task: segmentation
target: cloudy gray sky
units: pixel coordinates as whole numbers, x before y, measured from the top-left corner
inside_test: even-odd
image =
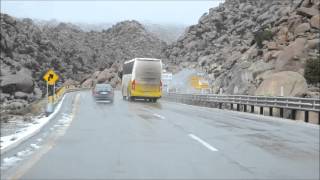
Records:
[[[58,1],[36,0],[31,1],[23,0],[1,0],[1,12],[7,13],[10,15],[20,18],[26,17],[34,19],[50,20],[55,19],[59,21],[70,22],[91,23],[89,24],[110,22],[111,23],[118,22],[124,20],[130,20],[134,19],[140,21],[145,21],[153,23],[181,24],[186,25],[196,24],[199,18],[203,13],[208,12],[209,8],[218,6],[224,0],[198,1],[170,1],[166,0],[160,1],[148,1],[144,0],[136,1],[103,1],[99,0],[91,1],[79,0],[81,1],[73,0],[62,0]]]

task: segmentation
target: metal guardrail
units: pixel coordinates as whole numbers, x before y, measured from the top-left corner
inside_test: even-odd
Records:
[[[207,103],[216,104],[221,109],[223,105],[230,104],[231,109],[233,109],[233,105],[236,104],[238,112],[240,110],[240,106],[243,106],[244,111],[247,112],[247,106],[251,106],[251,112],[253,112],[255,106],[260,107],[260,114],[263,114],[263,107],[269,107],[269,112],[272,117],[272,112],[273,108],[280,108],[280,117],[283,117],[283,110],[285,109],[292,110],[293,117],[291,118],[295,119],[296,111],[305,111],[305,121],[308,122],[308,116],[309,118],[308,112],[310,111],[314,112],[318,112],[319,119],[318,123],[320,123],[320,99],[310,98],[285,97],[276,97],[260,96],[238,95],[228,95],[206,94],[197,94],[175,93],[167,93],[162,96],[166,99],[178,102],[187,103]]]
[[[71,86],[63,86],[56,91],[54,96],[48,96],[47,102],[48,100],[48,102],[46,110],[46,116],[49,116],[54,110],[56,106],[60,101],[64,95],[64,94],[72,92],[87,90],[91,89],[89,88],[82,88]]]

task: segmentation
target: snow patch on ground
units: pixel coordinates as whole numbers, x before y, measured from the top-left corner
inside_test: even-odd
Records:
[[[2,154],[7,148],[13,147],[19,144],[19,143],[32,136],[39,131],[45,125],[58,113],[60,109],[65,96],[61,100],[56,107],[54,112],[47,117],[40,118],[33,121],[35,122],[31,123],[30,124],[30,125],[22,129],[14,134],[6,136],[1,137],[0,140],[0,149]]]
[[[41,147],[36,144],[30,144],[31,147],[35,149],[39,149]]]
[[[13,157],[4,158],[2,163],[1,164],[1,169],[5,169],[14,165],[18,162],[22,160],[22,159],[16,156],[11,156]]]
[[[34,152],[32,150],[28,149],[21,151],[17,153],[17,156],[20,157],[24,157],[32,154]]]
[[[23,158],[30,155],[34,153],[35,150],[40,148],[40,146],[36,144],[30,144],[30,147],[28,147],[24,150],[17,152],[14,156],[10,157],[7,157],[2,160],[0,169],[2,169],[3,170],[13,166],[19,162],[19,161],[23,160]]]

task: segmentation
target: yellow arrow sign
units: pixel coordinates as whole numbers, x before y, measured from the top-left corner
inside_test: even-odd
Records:
[[[49,69],[43,77],[44,80],[48,82],[49,85],[53,85],[59,78],[59,76],[51,69]]]

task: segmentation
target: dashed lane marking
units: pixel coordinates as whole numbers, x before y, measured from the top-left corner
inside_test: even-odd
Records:
[[[217,151],[219,150],[215,148],[200,138],[196,136],[193,134],[189,134],[189,137],[195,140],[204,146],[208,149],[212,151]]]
[[[153,115],[161,119],[165,119],[165,117],[156,113],[153,114]]]

